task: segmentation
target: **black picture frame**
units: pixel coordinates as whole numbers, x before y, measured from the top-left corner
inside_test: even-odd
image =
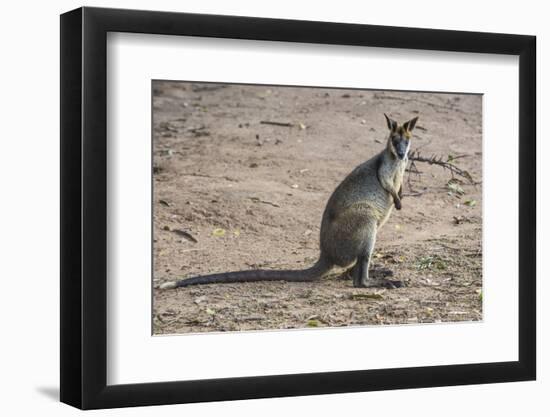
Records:
[[[82,409],[90,409],[290,396],[534,380],[536,375],[536,38],[532,36],[273,19],[96,8],[84,7],[61,15],[61,306],[60,310],[61,330],[61,401]],[[490,363],[265,376],[107,386],[107,303],[107,182],[106,41],[108,32],[120,32],[311,43],[514,55],[519,56],[519,293],[519,361]]]

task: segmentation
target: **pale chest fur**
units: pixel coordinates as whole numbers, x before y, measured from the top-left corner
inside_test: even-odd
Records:
[[[395,190],[398,191],[402,184],[405,171],[408,161],[408,157],[403,160],[392,158],[386,157],[381,165],[379,169],[379,176],[385,179],[390,179],[393,184]]]
[[[394,186],[396,190],[400,189],[403,181],[404,175],[408,161],[408,157],[403,160],[397,160],[396,163],[394,174]]]
[[[400,160],[396,159],[389,157],[391,158],[385,158],[379,169],[379,178],[384,181],[388,181],[389,185],[391,185],[397,193],[401,187],[403,180],[405,170],[407,165],[408,159]],[[383,207],[380,207],[380,213],[381,215],[378,222],[378,227],[382,227],[388,219],[394,207],[394,202],[392,197],[388,192],[387,199]],[[386,187],[388,186],[382,185]]]

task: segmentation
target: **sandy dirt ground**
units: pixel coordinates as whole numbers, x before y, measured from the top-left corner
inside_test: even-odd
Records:
[[[153,171],[154,262],[153,329],[154,334],[223,331],[471,321],[482,320],[482,161],[482,96],[468,95],[186,83],[157,81],[153,82]],[[324,207],[334,188],[354,167],[384,149],[388,132],[383,112],[402,122],[419,115],[411,146],[426,156],[459,157],[453,163],[469,172],[479,184],[451,180],[451,174],[438,166],[416,163],[421,175],[406,175],[402,211],[395,211],[379,233],[371,266],[375,271],[383,267],[393,271],[393,279],[406,281],[406,288],[354,288],[345,270],[338,270],[316,283],[269,282],[203,285],[169,290],[156,288],[163,282],[209,273],[258,268],[277,269],[304,269],[317,260],[319,227]],[[266,124],[261,121],[284,123],[290,126]]]

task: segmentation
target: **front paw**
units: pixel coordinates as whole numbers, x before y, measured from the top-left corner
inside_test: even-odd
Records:
[[[401,210],[402,208],[401,201],[399,200],[395,200],[394,203],[395,207],[397,210]]]

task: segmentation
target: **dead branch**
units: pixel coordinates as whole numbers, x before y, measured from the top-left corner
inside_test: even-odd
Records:
[[[422,173],[418,170],[414,161],[410,161],[410,165],[409,166],[406,170],[408,174],[407,177],[407,184],[410,190],[414,192],[414,191],[411,179],[411,174],[415,174],[418,178],[420,178]]]
[[[460,168],[451,161],[458,158],[457,157],[449,158],[446,160],[441,156],[432,155],[431,157],[426,157],[422,156],[418,150],[410,152],[409,158],[411,165],[409,169],[409,179],[410,177],[410,172],[420,175],[420,173],[416,167],[415,162],[420,162],[427,163],[430,165],[436,165],[441,166],[444,170],[448,170],[454,179],[455,175],[465,179],[472,185],[476,185],[477,183],[473,178],[469,172]],[[460,155],[459,157],[464,157],[464,155]]]

